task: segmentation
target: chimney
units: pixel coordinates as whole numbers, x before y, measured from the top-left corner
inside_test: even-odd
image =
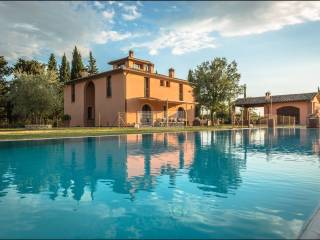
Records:
[[[134,51],[133,50],[129,50],[129,57],[132,58],[134,57]]]
[[[83,70],[80,72],[80,76],[83,77],[81,78],[86,77],[90,75],[87,71]]]
[[[175,76],[175,70],[172,68],[170,68],[169,71],[169,76],[170,78],[174,78]]]

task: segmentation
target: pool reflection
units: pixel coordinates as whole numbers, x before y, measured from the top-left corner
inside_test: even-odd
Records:
[[[139,191],[153,191],[157,186],[159,176],[168,176],[169,186],[175,188],[177,176],[186,175],[191,183],[197,184],[198,188],[204,192],[211,192],[221,197],[226,197],[234,192],[242,184],[241,171],[245,171],[248,151],[260,151],[268,156],[272,152],[301,153],[301,147],[308,154],[320,153],[319,131],[301,131],[297,129],[279,129],[271,133],[266,129],[256,130],[223,131],[211,132],[146,134],[142,135],[127,135],[96,138],[74,139],[10,143],[0,143],[0,150],[1,157],[0,166],[0,198],[5,197],[9,189],[15,189],[23,198],[23,194],[31,194],[46,193],[54,201],[58,196],[71,197],[78,202],[83,196],[87,186],[90,190],[92,200],[94,198],[98,182],[108,185],[116,193],[128,195],[131,200],[135,200]]]

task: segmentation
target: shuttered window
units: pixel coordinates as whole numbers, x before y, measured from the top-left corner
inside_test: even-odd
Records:
[[[146,77],[144,78],[145,84],[144,83],[145,91],[145,95],[144,93],[145,97],[150,97],[150,81],[148,77]]]
[[[109,76],[107,77],[106,88],[106,96],[108,97],[112,97],[112,87],[111,76]]]
[[[71,102],[75,102],[75,84],[72,84],[71,87]]]
[[[179,100],[182,101],[183,101],[183,84],[179,84]]]

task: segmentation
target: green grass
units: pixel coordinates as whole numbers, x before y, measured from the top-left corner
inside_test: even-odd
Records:
[[[96,136],[113,135],[124,134],[147,133],[172,132],[192,131],[211,130],[226,129],[230,129],[233,127],[230,125],[219,125],[221,126],[209,127],[168,127],[160,128],[156,127],[144,128],[136,129],[138,128],[119,128],[113,127],[107,128],[103,127],[99,128],[61,128],[41,130],[12,129],[0,129],[0,140],[8,140],[31,139],[52,138],[75,137]]]

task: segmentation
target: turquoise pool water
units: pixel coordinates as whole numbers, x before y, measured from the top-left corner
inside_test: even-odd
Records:
[[[272,131],[262,130],[249,130],[135,135],[39,141],[11,142],[0,142],[0,238],[292,238],[297,237],[304,223],[308,219],[320,202],[320,132],[316,130],[294,129],[279,129]]]

